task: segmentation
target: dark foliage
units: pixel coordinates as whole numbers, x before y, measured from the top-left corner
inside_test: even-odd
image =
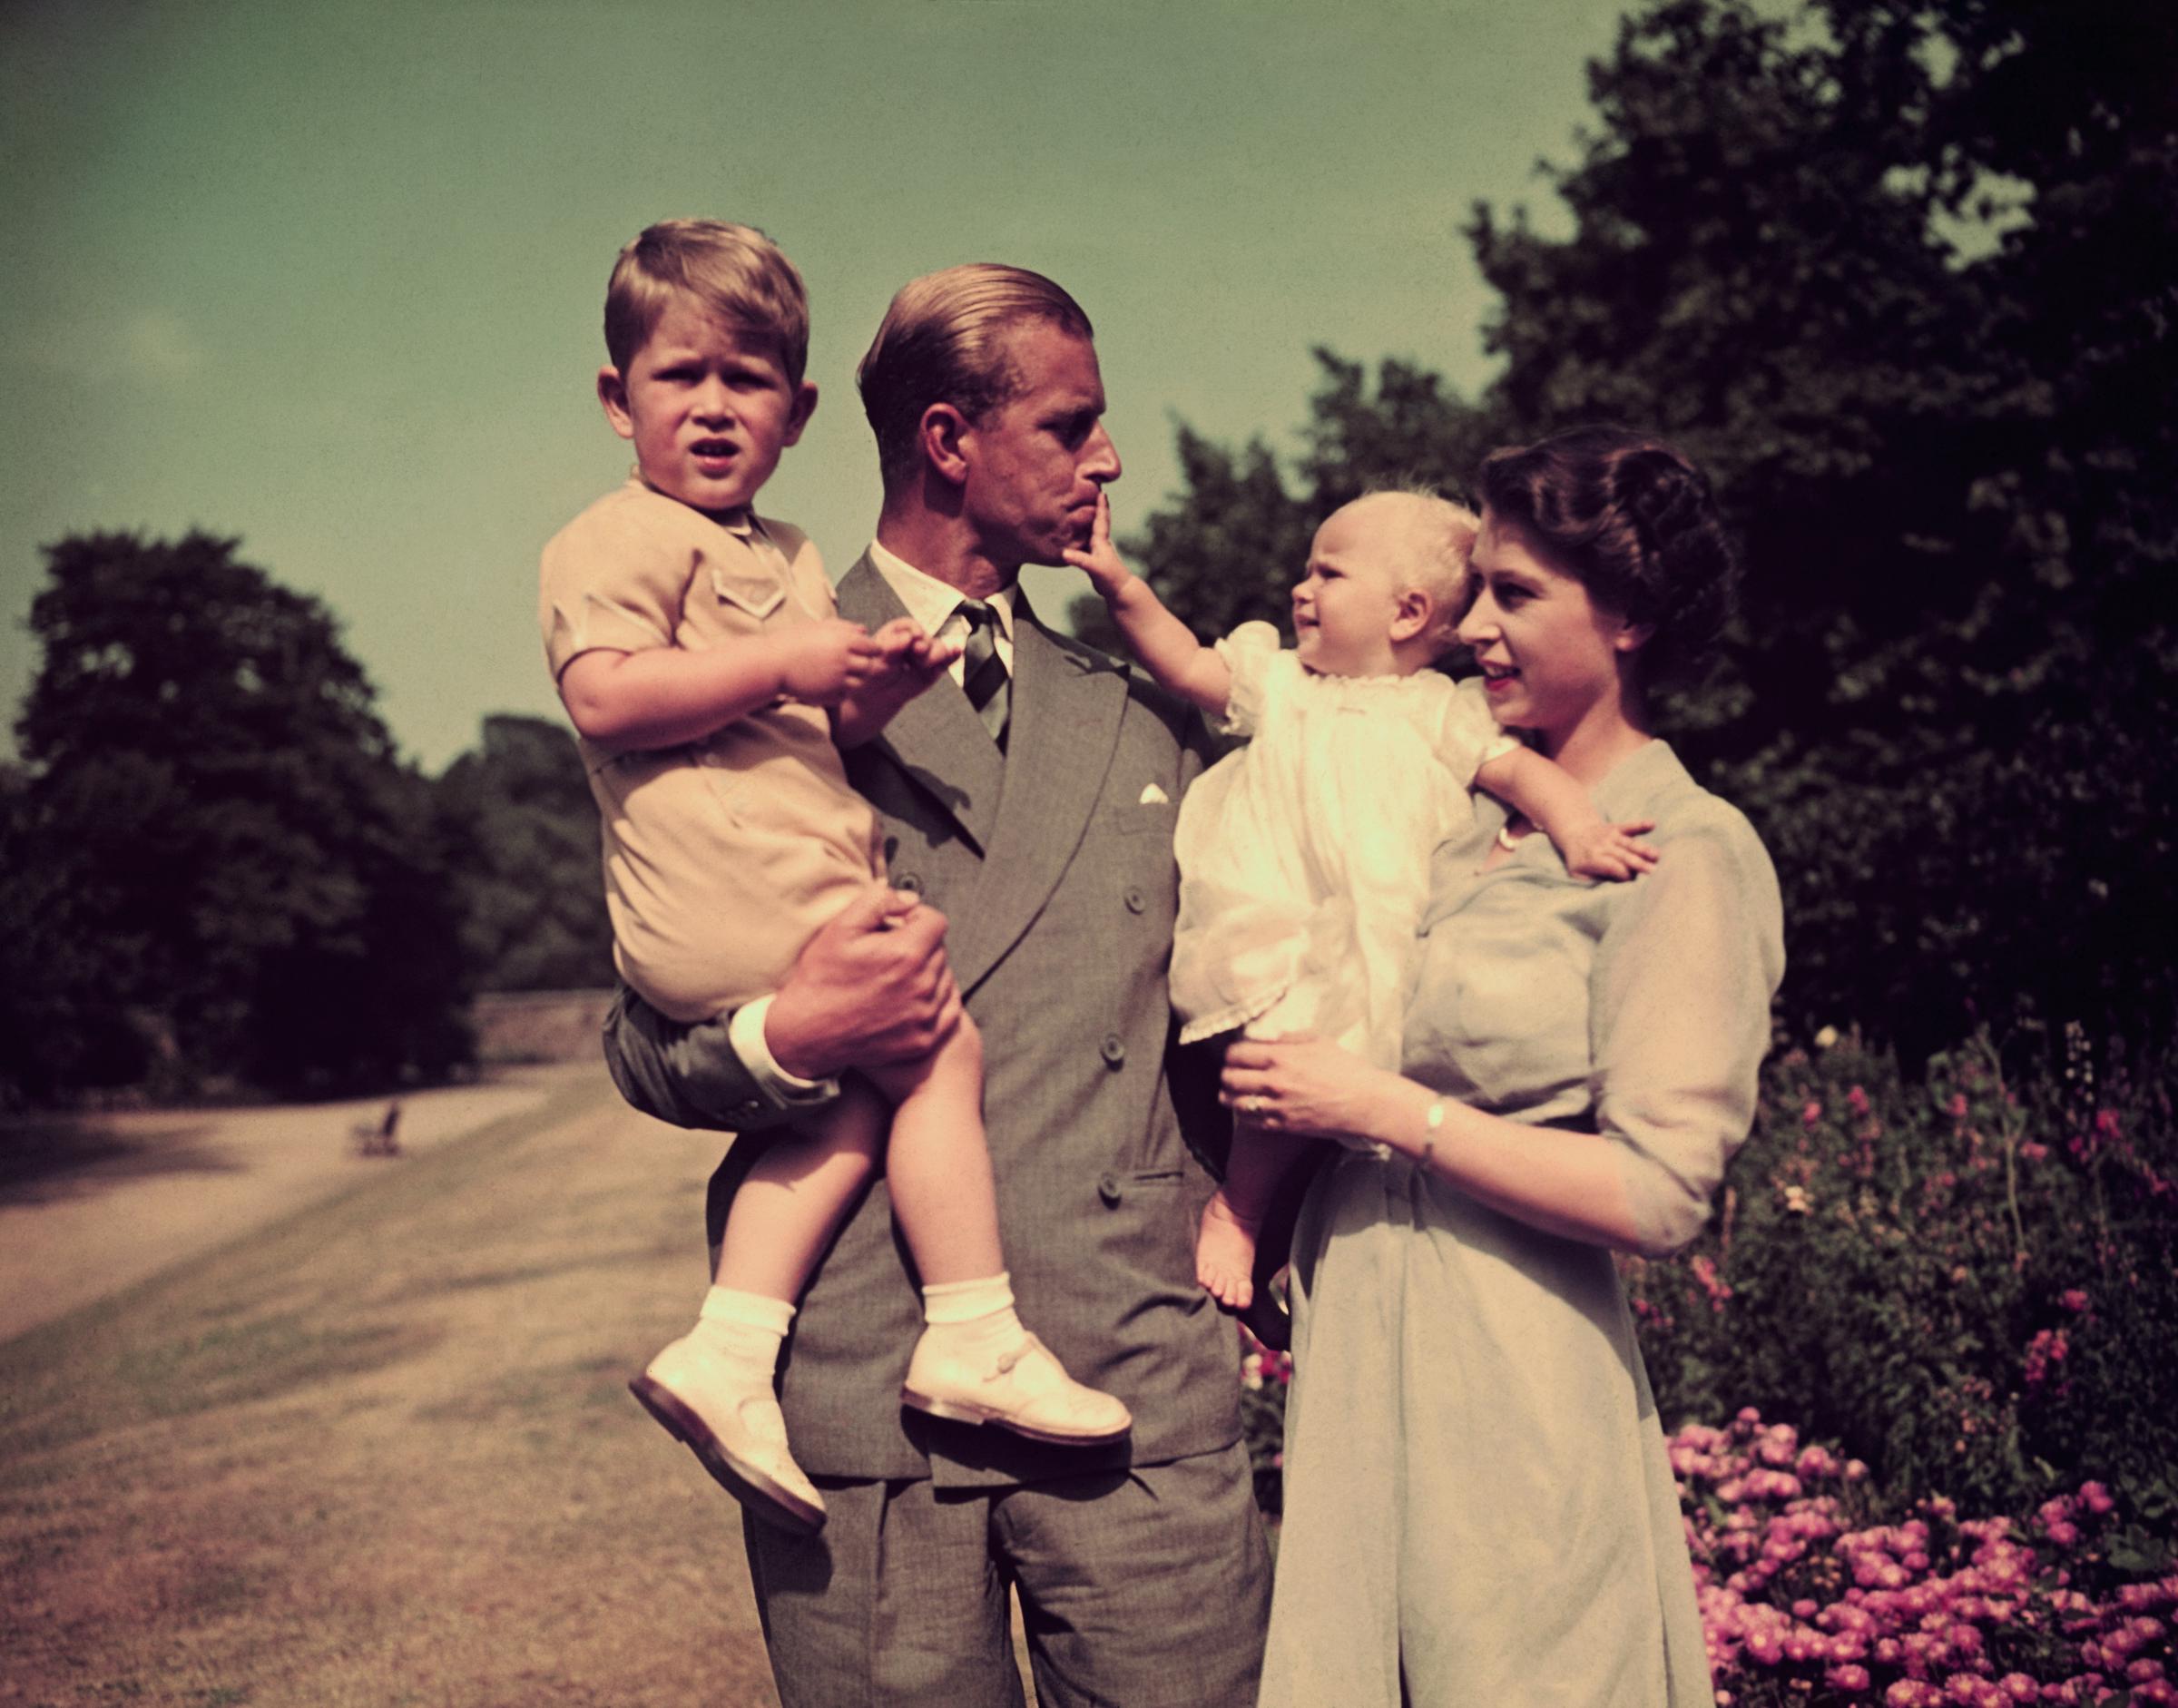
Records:
[[[459,835],[454,875],[463,899],[465,952],[482,990],[512,991],[596,987],[613,982],[611,936],[600,880],[596,814],[574,738],[561,723],[514,714],[486,718],[482,746],[456,759],[435,785],[443,812]]]
[[[285,1093],[329,1090],[438,1074],[466,1058],[466,983],[439,823],[427,782],[399,762],[372,706],[372,691],[322,606],[235,559],[236,542],[195,532],[172,543],[118,534],[72,535],[46,549],[50,577],[30,615],[44,657],[16,730],[25,765],[5,794],[0,1024],[8,1055],[0,1087],[15,1098],[139,1081],[173,1091],[227,1078]]]
[[[1838,0],[1782,20],[1731,0],[1669,0],[1626,20],[1614,54],[1590,69],[1599,126],[1554,182],[1576,222],[1563,240],[1479,207],[1470,231],[1480,265],[1504,301],[1488,336],[1506,367],[1477,403],[1388,362],[1370,393],[1359,368],[1328,355],[1294,492],[1261,443],[1236,456],[1182,431],[1183,497],[1131,543],[1173,607],[1207,635],[1246,615],[1280,615],[1314,523],[1364,485],[1414,474],[1464,491],[1484,448],[1585,420],[1617,419],[1666,432],[1708,468],[1747,545],[1746,604],[1714,677],[1668,700],[1664,731],[1764,832],[1786,885],[1790,960],[1781,1018],[1798,1035],[1849,1017],[1916,1058],[1985,1020],[2017,1035],[2077,1019],[2093,1037],[2167,1045],[2178,1000],[2160,900],[2178,829],[2169,724],[2178,669],[2170,588],[2178,549],[2178,292],[2169,267],[2178,215],[2178,13],[2113,0],[2081,5]]]

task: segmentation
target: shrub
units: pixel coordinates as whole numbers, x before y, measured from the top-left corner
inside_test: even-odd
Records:
[[[2178,1356],[2178,1192],[2173,1189],[2168,1094],[2163,1083],[2095,1082],[2076,1039],[2072,1073],[2054,1086],[2012,1087],[1987,1038],[1933,1060],[1921,1085],[1907,1083],[1890,1060],[1849,1038],[1781,1057],[1769,1070],[1756,1128],[1708,1232],[1673,1261],[1625,1265],[1645,1356],[1665,1420],[1727,1417],[1747,1405],[1842,1446],[1871,1467],[1876,1485],[1893,1503],[1941,1494],[1977,1510],[2022,1511],[2055,1490],[2063,1476],[2097,1477],[2115,1487],[2125,1507],[2166,1535],[2178,1517],[2178,1418],[2169,1402]]]

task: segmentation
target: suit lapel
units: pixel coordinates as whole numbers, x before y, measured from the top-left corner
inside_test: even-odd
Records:
[[[980,853],[988,856],[1006,775],[1006,761],[963,693],[942,682],[911,701],[893,717],[875,743],[938,806],[949,815]],[[874,631],[885,623],[908,614],[866,554],[841,581],[837,591],[840,614]]]
[[[964,991],[972,988],[1019,937],[1048,899],[1082,840],[1110,769],[1127,699],[1126,677],[1117,663],[1058,643],[1036,621],[1025,598],[1016,593],[1014,655],[1015,679],[1004,790],[986,850],[982,877],[967,906],[952,917],[947,941],[956,977]],[[962,694],[947,696],[983,741],[986,753],[996,751]]]

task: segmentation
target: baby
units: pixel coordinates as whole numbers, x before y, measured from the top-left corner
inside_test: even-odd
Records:
[[[1479,682],[1459,683],[1427,667],[1451,648],[1469,596],[1467,557],[1479,528],[1472,514],[1432,494],[1382,491],[1345,505],[1320,525],[1292,602],[1297,646],[1286,653],[1270,623],[1248,622],[1213,647],[1204,647],[1114,553],[1102,502],[1089,546],[1066,557],[1087,573],[1138,658],[1156,680],[1251,741],[1205,772],[1182,800],[1174,839],[1182,881],[1170,981],[1185,1043],[1242,1028],[1261,1037],[1307,1032],[1332,1038],[1378,1065],[1396,1069],[1432,850],[1469,817],[1468,788],[1486,789],[1549,835],[1574,874],[1625,880],[1654,865],[1654,851],[1634,839],[1653,823],[1606,824],[1571,775],[1496,726]],[[1311,1142],[1251,1129],[1236,1135],[1226,1178],[1200,1219],[1197,1278],[1228,1310],[1250,1310],[1257,1231],[1277,1186]]]
[[[818,388],[804,378],[809,322],[801,279],[782,252],[753,228],[702,220],[653,224],[622,251],[609,283],[598,393],[611,426],[635,447],[633,476],[556,534],[543,553],[541,616],[548,661],[576,731],[601,819],[606,891],[620,973],[653,1006],[679,1021],[705,1021],[777,990],[811,933],[849,908],[865,908],[869,925],[904,922],[916,902],[886,888],[875,815],[849,786],[838,749],[872,739],[905,702],[937,682],[956,656],[903,617],[874,633],[839,618],[817,553],[800,531],[752,510],[759,491],[811,418]],[[800,1291],[885,1148],[888,1194],[923,1284],[926,1326],[908,1363],[901,1399],[919,1409],[1065,1444],[1111,1441],[1133,1423],[1120,1400],[1074,1382],[1014,1313],[982,1122],[981,1041],[967,1018],[925,1059],[867,1068],[799,1130],[738,1139],[765,1147],[729,1207],[714,1283],[691,1332],[664,1348],[631,1385],[639,1400],[760,1518],[806,1534],[822,1526],[825,1503],[791,1457],[774,1387],[775,1365]]]

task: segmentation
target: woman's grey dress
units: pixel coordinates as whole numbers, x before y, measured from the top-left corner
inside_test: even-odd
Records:
[[[1286,1420],[1285,1507],[1261,1708],[1708,1708],[1713,1698],[1675,1489],[1629,1311],[1608,1251],[1545,1233],[1480,1205],[1404,1160],[1349,1151],[1317,1182],[1294,1243],[1295,1379]],[[1546,838],[1532,835],[1496,869],[1477,870],[1504,810],[1478,795],[1476,835],[1437,850],[1420,979],[1405,1029],[1405,1073],[1456,1100],[1518,1122],[1597,1133],[1614,1150],[1649,1252],[1674,1250],[1699,1231],[1726,1163],[1749,1132],[1782,956],[1780,898],[1769,858],[1741,814],[1695,784],[1665,743],[1653,741],[1622,761],[1591,793],[1607,820],[1655,819],[1656,870],[1628,884],[1572,879]]]

